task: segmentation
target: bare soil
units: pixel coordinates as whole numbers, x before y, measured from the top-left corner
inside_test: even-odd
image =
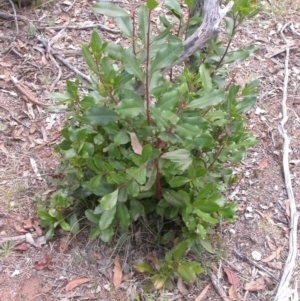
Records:
[[[38,197],[45,199],[54,188],[47,184],[47,177],[53,174],[59,158],[53,153],[52,148],[60,139],[60,131],[64,122],[64,114],[50,112],[44,107],[24,99],[13,83],[10,76],[17,78],[41,103],[52,104],[48,94],[59,72],[58,68],[35,37],[35,32],[50,40],[59,32],[54,29],[38,29],[43,26],[84,26],[100,23],[108,29],[97,29],[104,40],[124,44],[119,34],[110,30],[117,30],[112,19],[94,14],[91,8],[92,1],[84,0],[70,1],[47,1],[35,6],[17,9],[18,31],[17,37],[15,22],[0,17],[0,215],[0,243],[6,238],[10,243],[2,244],[0,264],[0,300],[6,301],[31,300],[182,300],[194,301],[209,283],[210,285],[203,300],[224,300],[212,285],[209,274],[203,273],[192,286],[178,283],[174,290],[143,294],[142,289],[148,278],[133,272],[132,264],[154,252],[144,240],[135,245],[130,238],[125,240],[120,239],[110,244],[104,244],[98,241],[88,241],[88,228],[75,237],[58,232],[53,240],[36,248],[27,242],[27,249],[22,251],[12,250],[17,243],[10,238],[39,231],[39,227],[34,228],[36,201]],[[242,85],[256,78],[261,80],[260,95],[256,105],[246,116],[248,127],[261,143],[247,151],[247,155],[239,166],[234,169],[240,180],[228,193],[228,199],[236,201],[239,207],[235,223],[221,222],[214,245],[217,251],[215,255],[203,254],[202,258],[197,258],[208,273],[212,266],[220,286],[231,300],[273,300],[276,292],[276,279],[280,278],[288,251],[289,223],[289,207],[282,170],[282,139],[278,129],[282,114],[281,106],[284,76],[285,44],[277,30],[291,20],[296,30],[300,34],[300,0],[294,1],[272,1],[272,6],[266,1],[262,12],[242,27],[232,47],[253,44],[260,49],[244,63],[236,63],[233,67],[237,72],[235,81]],[[286,29],[285,36],[292,44],[289,63],[288,108],[289,119],[286,126],[291,142],[289,155],[291,175],[296,201],[300,195],[300,116],[300,71],[299,36]],[[86,73],[80,54],[80,42],[88,42],[92,28],[82,29],[66,29],[52,47],[73,66]],[[63,93],[66,79],[76,78],[75,74],[63,64],[58,63],[63,74],[52,90]],[[119,258],[123,274],[123,282],[118,290],[113,289],[114,259]],[[269,273],[264,272],[235,254],[234,250],[253,260],[253,252],[258,252],[257,264],[265,268]],[[8,1],[1,3],[0,14],[14,13]],[[69,290],[65,287],[71,281],[87,278],[86,282]],[[294,274],[299,286],[299,266],[297,262]],[[121,5],[130,11],[133,3],[124,1]],[[239,285],[232,286],[228,274],[234,279],[239,279]],[[24,231],[24,225],[29,224],[29,230]],[[142,1],[136,0],[134,4],[138,5]]]

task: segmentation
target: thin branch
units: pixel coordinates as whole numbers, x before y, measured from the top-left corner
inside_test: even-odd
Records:
[[[288,255],[278,288],[274,301],[286,301],[291,300],[298,301],[297,281],[293,281],[292,288],[289,287],[295,264],[296,257],[297,253],[297,224],[300,212],[296,211],[296,204],[293,191],[289,167],[289,144],[290,140],[287,133],[286,129],[284,127],[288,119],[287,108],[286,104],[287,98],[287,94],[289,75],[289,47],[286,48],[285,69],[285,73],[283,89],[282,106],[282,113],[283,117],[280,123],[279,127],[279,131],[283,138],[283,154],[282,158],[283,170],[285,182],[286,189],[290,204],[290,217],[291,215],[290,224],[289,251]],[[291,26],[292,22],[289,22],[283,26],[280,31],[280,34],[285,43],[288,44],[288,42],[284,36],[283,31],[287,26]]]
[[[149,10],[148,15],[148,22],[146,44],[146,79],[145,88],[146,92],[145,93],[146,103],[146,107],[147,123],[149,127],[151,125],[150,106],[150,102],[149,83],[149,78],[150,76],[149,71],[150,65],[149,67],[150,61],[150,38],[151,20],[150,21],[151,14],[151,10]]]
[[[18,23],[17,16],[14,4],[12,1],[13,0],[9,0],[10,3],[13,9],[14,13],[14,18],[16,29],[17,36],[19,33]]]
[[[90,25],[81,26],[75,25],[57,26],[41,26],[36,28],[41,31],[47,29],[55,30],[70,29],[74,29],[79,30],[84,29],[99,28],[113,34],[119,34],[121,30],[111,29],[101,24],[92,24]]]

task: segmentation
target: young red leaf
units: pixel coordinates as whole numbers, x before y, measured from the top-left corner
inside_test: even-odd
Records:
[[[240,281],[239,283],[239,280],[232,271],[224,267],[223,269],[225,274],[227,275],[228,281],[230,284],[235,285],[239,285]]]

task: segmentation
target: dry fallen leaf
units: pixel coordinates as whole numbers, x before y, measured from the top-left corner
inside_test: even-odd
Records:
[[[230,284],[235,285],[239,285],[240,281],[239,283],[239,280],[232,271],[224,267],[223,269],[225,274],[227,275],[228,281]]]
[[[267,262],[267,264],[270,268],[280,270],[282,270],[283,265],[281,261],[280,263],[279,261],[277,262]]]
[[[114,261],[114,266],[113,283],[116,290],[120,285],[122,281],[122,272],[118,256]]]
[[[65,235],[67,236],[64,236],[60,238],[60,242],[59,249],[60,253],[63,253],[67,251],[69,246],[70,240],[70,235]]]
[[[179,291],[182,295],[186,295],[190,292],[189,291],[184,284],[182,279],[179,276],[177,283],[177,287]]]
[[[229,287],[228,294],[230,301],[234,301],[235,297],[235,289],[233,285]]]
[[[14,248],[15,251],[25,251],[29,248],[28,247],[27,243],[23,243],[21,244],[20,244],[15,247]]]
[[[278,257],[278,256],[280,253],[282,249],[282,247],[279,247],[276,251],[272,252],[272,254],[266,258],[261,261],[266,263],[271,261],[277,257]]]
[[[34,264],[34,265],[37,270],[41,270],[47,268],[51,261],[51,258],[49,254],[48,256],[47,256],[40,260],[39,261],[35,261]]]
[[[199,295],[195,300],[196,301],[202,301],[203,299],[207,293],[208,289],[210,288],[210,284],[208,284]]]
[[[22,233],[26,233],[29,232],[22,227],[15,223],[14,224],[14,228],[15,228],[17,232]]]
[[[82,284],[89,282],[92,279],[88,278],[78,278],[80,279],[75,279],[69,282],[65,287],[66,292],[67,292],[73,289]]]
[[[39,225],[39,221],[36,219],[34,219],[33,222],[33,227],[38,235],[38,236],[42,236],[42,230],[40,226]]]
[[[133,151],[137,154],[141,155],[142,151],[142,147],[135,133],[133,132],[128,132],[128,133],[130,136],[131,140],[131,144]]]
[[[265,283],[263,278],[259,278],[255,280],[245,284],[244,287],[245,290],[252,291],[256,291],[261,290],[266,288]]]
[[[23,228],[27,230],[29,230],[33,228],[33,224],[31,219],[26,219],[28,220],[23,220],[22,225],[23,223]]]
[[[269,241],[267,241],[267,243],[269,247],[272,251],[275,251],[276,250],[276,246],[272,243]]]
[[[268,160],[267,159],[263,159],[262,162],[261,160],[258,166],[258,169],[261,170],[267,167],[268,165]]]

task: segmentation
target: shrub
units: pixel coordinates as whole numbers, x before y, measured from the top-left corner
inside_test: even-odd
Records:
[[[56,172],[63,175],[63,179],[55,182],[61,187],[37,212],[44,226],[49,227],[47,238],[52,237],[57,226],[74,233],[79,230],[78,221],[84,209],[86,219],[94,226],[88,238],[93,239],[99,238],[105,242],[111,241],[116,233],[124,233],[143,216],[158,221],[162,243],[175,242],[174,246],[165,256],[165,260],[161,265],[157,263],[155,272],[147,263],[139,263],[135,267],[138,271],[151,273],[151,281],[156,289],[169,284],[174,274],[186,281],[193,281],[196,274],[202,271],[198,263],[186,261],[182,258],[187,248],[198,251],[204,248],[210,252],[214,252],[209,236],[220,219],[234,220],[235,204],[227,201],[221,193],[237,179],[231,169],[242,160],[247,147],[253,146],[257,142],[246,128],[242,114],[251,108],[256,100],[258,80],[251,82],[242,87],[233,84],[227,65],[233,62],[247,58],[255,49],[252,45],[230,52],[229,46],[238,27],[246,17],[256,13],[253,1],[239,1],[226,18],[228,44],[214,40],[210,42],[205,52],[195,54],[193,66],[186,66],[167,77],[162,70],[176,61],[182,50],[182,40],[169,32],[175,27],[161,15],[162,26],[156,36],[151,33],[151,12],[157,5],[155,1],[147,1],[147,5],[139,6],[136,18],[131,19],[126,11],[112,3],[97,3],[93,9],[115,18],[115,22],[131,45],[126,49],[121,46],[103,41],[95,30],[92,34],[89,45],[82,44],[82,55],[90,71],[91,85],[81,84],[79,80],[66,82],[67,93],[52,93],[52,97],[68,107],[68,115],[62,133],[63,139],[54,149],[61,154],[61,162]],[[179,19],[183,17],[176,1],[166,1],[168,9]],[[181,22],[180,32],[185,32],[187,23]],[[166,228],[164,221],[171,221]],[[137,21],[139,30],[134,30]]]

